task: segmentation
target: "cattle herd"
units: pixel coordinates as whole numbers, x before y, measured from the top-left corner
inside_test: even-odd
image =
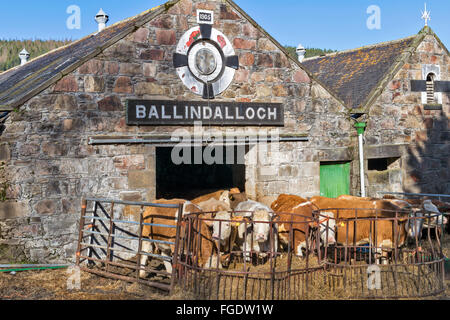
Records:
[[[279,254],[288,250],[301,259],[314,248],[331,248],[348,245],[372,247],[375,252],[375,264],[389,264],[389,253],[396,249],[413,244],[418,244],[425,229],[434,228],[438,237],[448,223],[446,215],[449,211],[450,204],[436,200],[426,199],[417,200],[401,199],[386,196],[382,199],[357,197],[346,195],[335,198],[328,198],[317,196],[307,199],[294,195],[280,195],[276,198],[266,198],[260,202],[251,200],[237,188],[204,195],[191,201],[180,199],[167,200],[163,199],[154,202],[158,204],[175,204],[183,206],[183,221],[180,234],[183,238],[189,234],[187,221],[196,221],[195,228],[200,236],[192,238],[191,245],[199,249],[197,261],[200,268],[227,268],[234,253],[238,252],[243,261],[250,262],[253,254],[262,259]],[[144,213],[144,221],[147,225],[142,228],[142,236],[155,241],[142,243],[142,251],[156,253],[169,258],[173,253],[176,228],[163,228],[162,225],[177,225],[178,209],[148,207]],[[172,273],[172,266],[168,258],[163,262],[167,271]],[[143,255],[140,264],[145,267],[148,257]],[[145,277],[146,272],[141,269],[140,277]]]

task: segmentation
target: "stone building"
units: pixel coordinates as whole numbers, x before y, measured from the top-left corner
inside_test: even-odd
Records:
[[[339,193],[360,194],[358,139],[355,122],[366,122],[365,145],[365,171],[369,196],[379,191],[449,192],[448,164],[449,64],[448,51],[429,27],[409,38],[299,62],[231,0],[176,0],[152,9],[0,74],[0,114],[3,124],[0,130],[0,162],[6,163],[0,170],[0,215],[0,243],[16,248],[30,260],[45,262],[74,259],[81,198],[90,197],[143,201],[174,197],[190,198],[215,189],[238,187],[254,199],[286,193],[308,196]],[[179,137],[189,152],[176,154],[195,160],[193,164],[173,164],[174,149],[180,142],[173,137]],[[215,138],[218,146],[225,146],[223,156],[207,147],[211,137]],[[195,158],[200,153],[216,159],[212,166]],[[121,214],[128,219],[137,219],[136,211],[126,210]],[[240,142],[236,145],[228,144],[230,137]],[[191,145],[200,138],[201,145]]]

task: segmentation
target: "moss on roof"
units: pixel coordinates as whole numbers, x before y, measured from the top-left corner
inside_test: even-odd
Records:
[[[414,43],[417,35],[403,39],[340,52],[304,60],[303,65],[316,77],[342,100],[348,108],[355,109],[363,108],[368,97],[371,93],[386,76],[398,60],[401,55]]]

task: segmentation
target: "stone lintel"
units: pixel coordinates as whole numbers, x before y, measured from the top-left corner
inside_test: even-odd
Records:
[[[373,159],[386,158],[401,157],[404,153],[407,146],[407,144],[400,144],[396,145],[383,145],[365,146],[364,155],[366,160],[367,159]]]

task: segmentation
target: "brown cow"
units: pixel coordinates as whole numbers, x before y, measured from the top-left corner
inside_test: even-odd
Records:
[[[229,198],[230,206],[232,210],[235,210],[238,205],[243,202],[245,202],[249,200],[245,192],[241,193],[231,193],[230,191]]]
[[[215,199],[217,200],[221,199],[221,196],[225,194],[228,198],[229,191],[227,190],[218,190],[218,191],[200,196],[190,201],[194,204],[198,204],[202,202],[207,201],[211,199]]]
[[[382,253],[386,257],[387,253],[381,249],[392,250],[396,242],[398,246],[405,245],[407,238],[407,226],[409,212],[404,210],[390,201],[382,200],[366,201],[368,200],[343,200],[321,197],[313,197],[309,200],[322,210],[326,210],[333,213],[336,220],[337,228],[337,235],[336,239],[338,244],[360,245],[368,243],[375,245],[378,253]],[[378,220],[376,227],[376,233],[371,229],[369,220],[361,220],[356,223],[357,232],[354,238],[354,222],[345,223],[343,219],[351,219],[355,218],[355,209],[359,209],[357,212],[357,218],[371,218],[375,217],[384,218],[394,218],[397,211],[398,219],[397,229],[398,241],[395,241],[394,232],[394,224],[393,220]],[[347,223],[348,225],[348,240],[347,237]]]
[[[286,212],[291,213],[289,210],[296,205],[309,201],[301,197],[294,195],[280,194],[276,201],[271,204],[271,209],[278,213],[282,212]]]
[[[217,200],[224,201],[224,197],[225,195],[228,199],[229,194],[237,194],[241,191],[237,188],[233,188],[229,190],[219,190],[215,192],[203,195],[191,200],[192,203],[197,204],[208,200],[212,198],[216,199]]]
[[[360,200],[371,201],[378,200],[380,199],[369,197],[360,197],[349,195],[341,195],[336,198],[336,199],[341,200]]]
[[[280,243],[286,247],[289,243],[289,238],[291,230],[293,235],[291,247],[295,249],[298,256],[303,257],[303,248],[306,248],[306,237],[307,231],[313,218],[313,212],[315,208],[312,203],[301,197],[293,195],[281,194],[275,202],[273,202],[271,208],[276,212],[279,217],[276,221],[279,222],[278,232]],[[334,232],[334,220],[330,220],[327,225],[325,214],[319,219],[320,227],[319,231],[321,236],[321,240],[329,245],[333,245],[335,243]],[[326,239],[326,229],[328,225],[328,239]]]
[[[205,223],[201,222],[201,251],[199,257],[199,266],[207,268],[213,268],[217,266],[217,250],[213,241],[211,233],[208,227]],[[160,225],[168,225],[177,226],[178,209],[172,208],[164,208],[148,207],[144,213],[144,223]],[[176,232],[176,228],[171,228],[159,226],[154,226],[144,225],[142,229],[142,237],[160,241],[175,242]],[[153,252],[154,246],[161,251],[161,256],[170,257],[174,251],[174,245],[156,242],[142,241],[142,252]],[[180,199],[174,199],[172,200],[158,200],[154,202],[157,204],[170,204],[183,205],[183,211],[184,215],[192,213],[199,212],[200,208],[188,201]],[[172,273],[172,266],[170,262],[164,260],[165,267],[168,273]],[[148,259],[148,255],[142,255],[140,265],[145,266]],[[185,235],[185,228],[182,224],[180,235]],[[146,272],[141,269],[140,274],[141,278],[146,276]],[[198,247],[195,242],[199,240],[196,235],[193,239],[195,247]]]

